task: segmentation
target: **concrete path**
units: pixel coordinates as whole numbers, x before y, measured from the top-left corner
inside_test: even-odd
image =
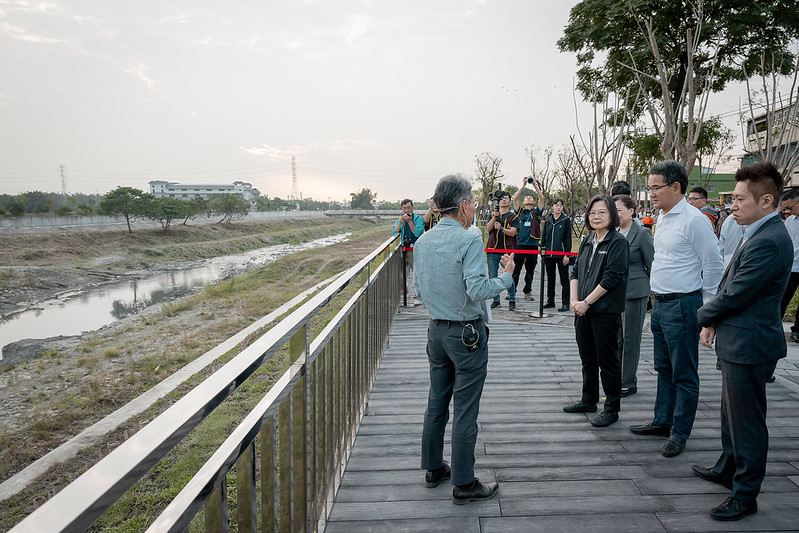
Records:
[[[644,334],[638,393],[623,400],[621,420],[608,428],[594,428],[585,414],[564,414],[562,407],[580,398],[581,374],[570,313],[555,313],[543,318],[530,318],[533,302],[522,302],[516,312],[508,312],[505,299],[491,327],[489,372],[481,406],[476,472],[479,479],[501,483],[498,497],[457,507],[451,503],[451,486],[445,483],[434,489],[426,489],[418,458],[428,382],[425,342],[427,318],[422,307],[400,310],[345,474],[327,525],[326,532],[379,531],[533,532],[538,531],[799,531],[799,376],[799,345],[791,344],[789,358],[780,362],[777,382],[769,386],[769,424],[771,439],[767,476],[758,503],[760,512],[739,522],[725,523],[710,519],[707,511],[728,497],[726,489],[693,476],[690,464],[713,465],[720,452],[719,426],[720,374],[715,368],[716,356],[707,349],[700,350],[700,404],[693,433],[683,454],[669,460],[659,454],[664,438],[633,436],[627,426],[651,421],[656,382],[651,357],[653,340],[648,330]]]

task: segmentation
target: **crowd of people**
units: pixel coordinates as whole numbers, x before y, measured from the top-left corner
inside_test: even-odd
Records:
[[[535,181],[527,177],[515,194],[499,193],[485,228],[489,240],[484,246],[481,231],[475,231],[477,205],[468,180],[453,174],[440,179],[423,218],[414,214],[411,200],[402,201],[403,214],[393,228],[403,238],[412,269],[413,288],[430,316],[426,349],[430,367],[430,387],[423,428],[421,465],[429,488],[451,479],[454,504],[492,498],[498,491],[497,483],[481,483],[474,475],[477,416],[487,369],[490,308],[500,308],[500,295],[507,291],[510,312],[516,308],[516,293],[524,269],[523,297],[533,301],[532,281],[537,262],[537,250],[542,250],[547,282],[546,308],[556,308],[555,281],[561,278],[560,312],[572,310],[582,377],[580,400],[563,408],[566,413],[595,413],[604,392],[603,411],[589,420],[596,427],[608,427],[619,420],[623,398],[638,393],[637,374],[644,323],[649,306],[657,386],[651,422],[628,427],[634,435],[666,438],[660,454],[673,458],[685,449],[697,412],[699,393],[698,344],[715,348],[722,377],[721,432],[722,453],[714,467],[692,466],[695,475],[728,488],[731,496],[709,513],[717,520],[737,520],[757,511],[756,501],[765,472],[768,437],[766,425],[766,383],[772,379],[777,360],[787,354],[781,320],[799,282],[799,190],[782,194],[782,175],[768,162],[738,170],[730,216],[723,217],[707,205],[707,192],[699,187],[689,190],[686,169],[677,161],[662,161],[651,168],[646,189],[658,215],[653,232],[640,214],[626,182],[615,182],[609,195],[592,196],[584,211],[586,232],[573,258],[571,220],[563,212],[563,200],[555,198],[546,217],[544,196]],[[444,459],[444,436],[451,402],[453,407],[451,464]],[[791,340],[799,343],[799,321],[792,326]]]

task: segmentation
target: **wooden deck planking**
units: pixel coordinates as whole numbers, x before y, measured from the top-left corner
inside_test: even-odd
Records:
[[[476,462],[476,477],[501,483],[497,498],[457,507],[451,503],[451,485],[445,483],[434,489],[425,488],[419,459],[422,424],[428,386],[428,370],[425,352],[427,317],[402,309],[395,323],[347,468],[325,531],[449,531],[466,532],[563,531],[799,531],[799,413],[798,390],[778,382],[769,386],[770,458],[757,513],[735,524],[712,521],[706,512],[728,496],[727,490],[695,477],[690,464],[713,465],[720,452],[719,425],[720,377],[713,353],[703,348],[700,354],[700,404],[692,436],[683,454],[670,460],[659,455],[663,438],[633,436],[627,426],[651,420],[656,383],[651,357],[643,356],[639,368],[639,393],[623,400],[620,421],[609,428],[595,428],[587,422],[593,415],[562,413],[562,406],[579,399],[581,376],[573,330],[564,319],[560,326],[498,321],[491,324],[488,376],[482,400]],[[652,336],[645,332],[641,354],[652,354]],[[445,456],[449,455],[449,428],[445,444]]]

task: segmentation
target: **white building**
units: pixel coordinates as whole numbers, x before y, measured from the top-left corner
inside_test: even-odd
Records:
[[[239,194],[252,205],[255,206],[256,200],[261,194],[257,189],[253,188],[251,183],[239,181],[234,181],[232,185],[213,185],[203,184],[199,185],[187,184],[182,184],[175,182],[170,182],[159,180],[149,181],[150,187],[150,193],[157,197],[170,197],[188,201],[197,198],[202,198],[208,201],[211,196],[222,194]]]
[[[759,146],[766,150],[769,140],[777,156],[777,161],[784,161],[797,160],[793,156],[799,148],[799,126],[795,125],[797,118],[797,104],[786,106],[773,112],[771,116],[765,114],[747,120],[747,148],[750,154],[743,159],[744,165],[758,161]],[[781,168],[785,165],[777,164],[778,168],[790,186],[799,186],[799,165],[795,165],[790,169]],[[767,135],[769,127],[769,121],[771,121],[771,134]]]

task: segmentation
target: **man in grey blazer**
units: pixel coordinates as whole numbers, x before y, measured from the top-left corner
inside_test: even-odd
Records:
[[[701,344],[710,347],[716,340],[716,352],[720,360],[722,377],[721,420],[722,455],[711,469],[693,464],[693,470],[697,476],[731,489],[730,497],[710,512],[711,517],[718,520],[738,520],[757,511],[756,501],[765,474],[768,446],[766,380],[773,373],[778,359],[786,356],[786,343],[780,316],[780,302],[790,274],[793,258],[792,242],[777,209],[782,190],[782,177],[772,163],[761,163],[737,170],[731,214],[743,230],[743,237],[724,274],[715,297],[698,310]]]

